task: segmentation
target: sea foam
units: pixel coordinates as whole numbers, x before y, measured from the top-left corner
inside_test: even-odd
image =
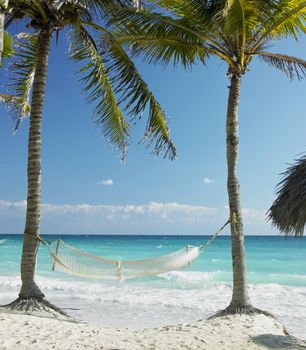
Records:
[[[179,281],[194,282],[192,281],[200,282],[209,281],[213,280],[220,271],[209,272],[191,271],[173,271],[163,274],[159,275],[160,278],[173,281]]]
[[[99,325],[150,327],[190,322],[205,318],[224,308],[230,303],[232,292],[232,265],[229,238],[220,237],[187,269],[141,279],[122,282],[116,281],[104,281],[80,279],[51,271],[51,260],[47,249],[42,246],[39,252],[37,268],[37,282],[49,301],[63,308],[74,317]],[[249,292],[251,301],[254,306],[271,312],[296,336],[306,338],[304,328],[300,325],[306,323],[306,262],[305,258],[306,238],[298,241],[292,240],[286,241],[279,237],[247,237],[246,239]],[[179,249],[187,243],[197,246],[203,241],[204,237],[154,237],[75,236],[64,237],[67,242],[82,250],[98,255],[128,259],[146,259],[152,256],[164,255]],[[2,235],[0,240],[0,300],[2,304],[10,302],[18,296],[21,284],[19,275],[22,246],[22,236],[10,236]],[[55,237],[46,237],[52,241]]]
[[[230,301],[232,290],[231,284],[222,282],[210,284],[204,284],[199,288],[183,288],[166,280],[162,281],[140,282],[102,282],[86,280],[75,280],[68,278],[53,278],[37,276],[37,283],[46,295],[48,300],[63,308],[74,317],[94,324],[108,326],[153,327],[190,322],[209,317],[217,311],[226,307]],[[249,286],[249,291],[252,303],[255,306],[268,311],[275,315],[279,321],[283,323],[293,335],[306,339],[305,331],[300,325],[306,323],[306,288],[284,286],[271,284],[254,284]],[[20,276],[0,276],[0,303],[7,303],[13,300],[18,294],[20,286]],[[172,273],[172,278],[184,278],[185,283],[189,277],[180,273]],[[190,275],[191,282],[194,278],[210,278],[203,273]]]

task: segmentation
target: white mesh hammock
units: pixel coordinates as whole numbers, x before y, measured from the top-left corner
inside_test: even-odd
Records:
[[[59,239],[52,243],[46,244],[49,250],[53,263],[52,270],[62,272],[81,277],[98,279],[117,280],[121,280],[144,277],[146,276],[160,274],[190,266],[199,256],[203,251],[216,237],[230,221],[229,221],[205,243],[197,247],[189,245],[175,252],[162,256],[141,260],[115,260],[94,255],[80,250],[70,245]],[[44,244],[44,240],[40,239]]]

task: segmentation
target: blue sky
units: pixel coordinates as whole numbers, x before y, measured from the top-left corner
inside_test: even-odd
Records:
[[[225,147],[225,116],[228,90],[225,64],[215,59],[210,59],[206,66],[198,65],[188,72],[170,67],[165,70],[158,66],[151,66],[138,62],[139,69],[167,113],[172,136],[178,150],[178,159],[173,162],[155,157],[139,143],[145,127],[146,114],[133,130],[133,141],[130,146],[125,164],[121,164],[119,156],[101,137],[90,116],[94,106],[85,103],[76,74],[77,66],[67,58],[65,39],[63,34],[57,47],[53,42],[49,65],[47,90],[43,118],[42,149],[42,220],[41,233],[150,234],[210,234],[227,220],[226,166]],[[279,234],[265,220],[265,214],[275,197],[275,185],[282,179],[279,175],[298,154],[305,151],[306,109],[306,82],[291,81],[284,75],[256,59],[243,79],[240,103],[240,154],[238,171],[241,182],[241,200],[245,221],[245,234]],[[23,233],[26,192],[26,166],[28,121],[24,122],[16,134],[12,135],[12,124],[6,110],[1,106],[0,131],[0,233]],[[299,44],[290,41],[278,42],[273,51],[305,57],[305,41]],[[2,70],[0,79],[2,86],[4,79]]]

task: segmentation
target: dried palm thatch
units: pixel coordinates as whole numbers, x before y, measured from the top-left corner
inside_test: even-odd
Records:
[[[284,177],[277,187],[277,198],[271,207],[268,212],[268,219],[279,229],[287,235],[293,234],[296,236],[302,236],[303,234],[306,222],[306,154],[299,159],[283,173]]]

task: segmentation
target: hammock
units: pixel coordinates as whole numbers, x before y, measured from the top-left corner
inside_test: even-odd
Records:
[[[44,240],[39,238],[48,248],[53,262],[52,270],[62,272],[81,277],[98,279],[117,280],[121,280],[144,277],[146,276],[160,274],[190,266],[199,256],[207,246],[211,243],[230,221],[229,221],[205,243],[197,247],[189,245],[175,252],[163,256],[142,260],[114,260],[94,255],[80,250],[70,245],[59,239],[53,243],[49,242],[46,244]]]

